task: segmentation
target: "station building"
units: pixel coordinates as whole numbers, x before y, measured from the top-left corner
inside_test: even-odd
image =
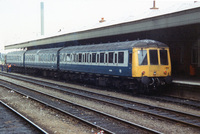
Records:
[[[124,41],[128,40],[149,39],[157,40],[166,44],[170,47],[171,52],[172,71],[172,75],[177,76],[200,76],[200,2],[196,2],[191,4],[185,4],[179,5],[170,9],[162,11],[157,8],[149,9],[149,11],[145,13],[141,16],[128,17],[127,19],[118,20],[113,22],[110,22],[103,18],[101,19],[99,24],[95,26],[90,26],[78,29],[78,30],[55,35],[54,36],[44,37],[32,40],[5,46],[5,49],[17,49],[15,48],[33,49],[63,47],[71,45],[79,45],[94,44],[110,42]]]

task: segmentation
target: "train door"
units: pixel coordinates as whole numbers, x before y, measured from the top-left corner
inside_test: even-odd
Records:
[[[148,69],[149,69],[148,64],[148,50],[143,48],[133,48],[132,55],[132,77],[136,77],[147,76],[149,72]]]
[[[149,64],[150,62],[149,67],[149,74],[150,76],[154,76],[158,75],[160,68],[159,60],[158,57],[159,57],[158,54],[158,50],[156,49],[149,49],[149,57],[148,55],[149,59]]]
[[[114,62],[115,66],[118,66],[118,52],[114,52]]]

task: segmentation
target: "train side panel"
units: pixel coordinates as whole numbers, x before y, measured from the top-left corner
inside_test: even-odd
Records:
[[[105,51],[97,52],[99,51],[87,52],[80,52],[72,53],[68,51],[61,51],[60,56],[60,62],[59,69],[62,71],[69,71],[78,72],[89,73],[106,75],[119,76],[131,77],[131,66],[128,62],[129,57],[128,52],[127,50],[121,50],[116,51]],[[119,59],[120,56],[123,52],[123,59]],[[62,57],[66,57],[66,61],[64,58]],[[68,56],[69,59],[67,59],[67,54]],[[103,59],[100,58],[103,57]],[[77,59],[76,57],[77,54]],[[94,56],[91,55],[96,55]]]
[[[57,60],[58,52],[60,48],[55,48],[53,49],[49,49],[33,50],[27,51],[25,55],[25,67],[32,68],[44,69],[51,70],[55,70],[59,69],[57,67]]]
[[[12,52],[9,52],[6,56],[6,64],[11,64],[11,66],[22,67],[24,67],[24,55],[26,51],[16,51]]]

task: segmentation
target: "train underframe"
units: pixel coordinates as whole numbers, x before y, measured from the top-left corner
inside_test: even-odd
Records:
[[[160,87],[170,84],[172,80],[170,76],[165,78],[159,77],[145,77],[147,76],[134,78],[132,77],[126,77],[114,76],[97,74],[87,73],[76,72],[68,71],[63,71],[44,69],[15,67],[11,69],[14,72],[29,74],[37,76],[41,76],[58,79],[63,79],[67,81],[74,81],[76,82],[99,86],[112,88],[122,90],[131,90],[135,93],[145,93],[149,92],[153,90],[157,90],[159,86]]]

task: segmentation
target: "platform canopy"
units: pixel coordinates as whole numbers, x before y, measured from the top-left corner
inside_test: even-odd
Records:
[[[92,39],[121,35],[125,34],[143,32],[153,30],[171,28],[181,26],[185,26],[197,24],[200,24],[200,2],[199,4],[195,4],[191,7],[187,7],[179,8],[179,10],[174,11],[166,10],[161,12],[160,10],[156,11],[152,11],[145,15],[132,18],[130,16],[128,19],[124,20],[116,21],[112,23],[110,22],[103,22],[103,23],[98,25],[98,26],[89,27],[82,29],[61,34],[47,37],[43,37],[36,39],[31,40],[5,46],[5,49],[11,49],[24,48],[44,46],[44,45],[62,43],[83,40]]]

